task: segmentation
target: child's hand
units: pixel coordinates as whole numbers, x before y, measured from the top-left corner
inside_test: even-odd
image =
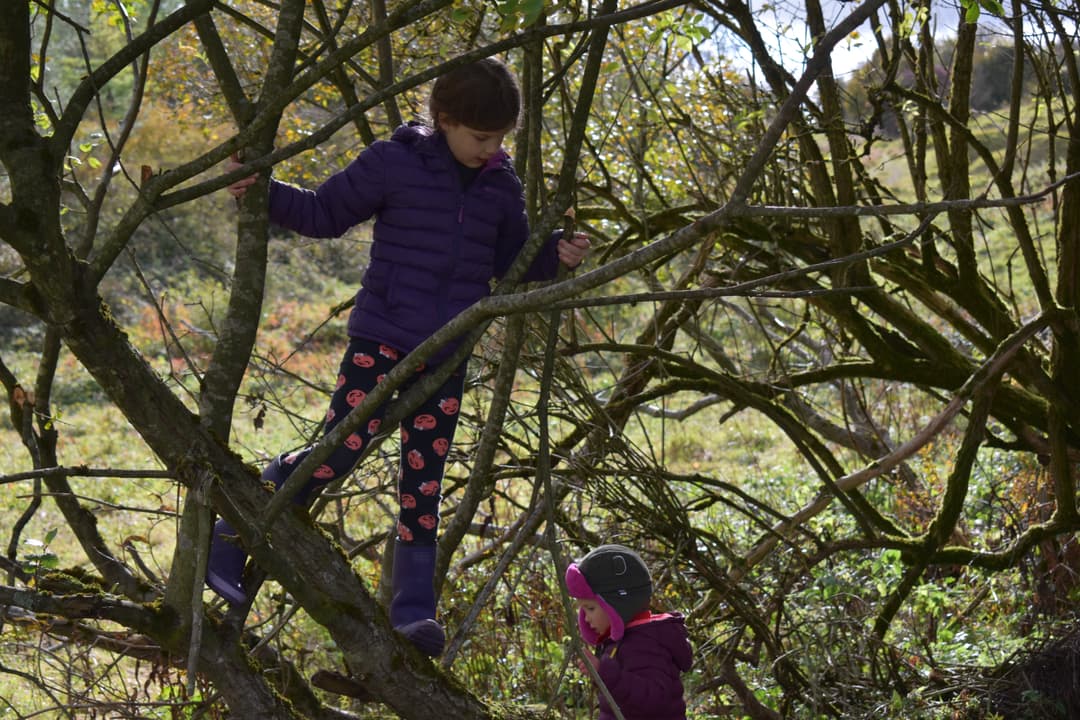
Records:
[[[585,234],[576,231],[571,238],[560,238],[557,244],[557,254],[561,263],[571,269],[576,268],[583,260],[591,246],[589,239]]]
[[[258,176],[254,174],[247,177],[242,178],[234,182],[226,187],[227,191],[235,198],[240,199],[246,192],[248,187],[256,182]],[[236,154],[232,154],[226,166],[226,172],[231,172],[243,166]]]
[[[595,668],[599,665],[599,659],[593,653],[587,652],[584,654],[590,664]],[[577,664],[580,671],[584,674],[588,674],[588,672],[584,661],[579,658]]]

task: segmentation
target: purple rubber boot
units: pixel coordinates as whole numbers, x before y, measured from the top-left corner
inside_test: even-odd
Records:
[[[236,536],[235,530],[223,519],[219,519],[214,527],[207,567],[206,584],[216,593],[232,605],[242,604],[247,600],[246,593],[242,583],[242,577],[247,555],[234,539],[226,539],[227,536]]]
[[[392,583],[393,594],[390,609],[390,620],[395,629],[427,656],[436,657],[442,654],[445,644],[445,633],[443,628],[435,619],[436,602],[433,583],[436,555],[436,546],[411,544],[396,540],[395,544]]]
[[[238,605],[247,601],[247,592],[243,585],[243,571],[247,558],[247,554],[238,543],[235,530],[223,518],[215,522],[207,568],[206,584],[216,593],[232,605]],[[261,479],[271,481],[279,489],[289,475],[283,469],[280,456],[270,463],[263,472]],[[226,539],[229,535],[235,537]]]

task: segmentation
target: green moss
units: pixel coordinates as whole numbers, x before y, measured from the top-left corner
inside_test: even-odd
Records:
[[[69,568],[49,571],[39,577],[39,587],[57,592],[70,593],[91,593],[104,595],[106,591],[105,582],[100,576],[91,573],[82,567],[74,566]]]
[[[537,720],[544,717],[547,709],[545,705],[539,704],[512,704],[500,701],[487,701],[486,706],[492,720]]]

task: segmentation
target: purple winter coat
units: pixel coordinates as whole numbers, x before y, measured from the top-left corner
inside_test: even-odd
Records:
[[[682,615],[678,613],[653,615],[649,620],[629,624],[621,640],[617,641],[606,639],[599,644],[597,654],[600,659],[597,669],[600,676],[618,706],[625,720],[686,720],[686,707],[680,674],[689,670],[692,664],[692,653]],[[600,710],[599,720],[614,720],[616,716],[602,693],[598,693]]]
[[[348,335],[384,343],[408,353],[467,307],[490,294],[490,280],[503,277],[529,236],[522,186],[505,151],[491,158],[468,187],[464,189],[458,167],[442,134],[416,122],[399,127],[389,141],[377,141],[367,148],[345,169],[332,176],[314,192],[272,181],[269,199],[271,221],[309,237],[338,237],[355,225],[375,216],[369,262],[348,323]],[[539,252],[524,280],[554,279],[559,265],[554,235]],[[455,343],[433,356],[433,364],[452,353]]]

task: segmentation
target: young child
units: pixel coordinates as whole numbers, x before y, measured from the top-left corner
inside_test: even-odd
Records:
[[[585,641],[595,647],[595,655],[588,657],[626,720],[686,720],[686,708],[680,674],[689,670],[692,664],[692,653],[682,615],[675,613],[653,615],[649,609],[653,586],[649,570],[638,554],[623,545],[608,544],[597,547],[576,563],[571,563],[566,572],[565,579],[570,596],[577,599],[579,629]],[[616,715],[601,692],[599,720],[614,720]]]
[[[389,141],[378,141],[367,148],[345,169],[329,178],[314,192],[271,181],[269,195],[271,221],[309,237],[338,237],[354,225],[375,217],[370,256],[348,323],[349,339],[323,429],[328,433],[404,356],[460,312],[489,294],[489,281],[506,273],[529,235],[522,186],[501,143],[519,121],[521,98],[516,79],[503,63],[489,58],[453,69],[435,81],[428,101],[432,126],[414,122],[396,129]],[[399,513],[393,565],[390,622],[423,652],[433,657],[442,654],[446,635],[435,619],[433,580],[443,472],[457,422],[465,377],[464,364],[400,425]],[[248,600],[242,579],[246,557],[229,525],[220,519],[215,527],[206,584],[233,605]],[[379,427],[386,407],[376,410],[365,427],[353,434],[318,468],[296,502],[305,503],[324,485],[350,472]],[[581,262],[590,245],[584,234],[562,239],[557,233],[545,244],[523,279],[554,279],[560,262],[573,269]],[[279,489],[310,448],[276,457],[262,474]],[[453,353],[454,346],[442,348],[401,392]],[[231,194],[240,198],[256,179],[253,175],[228,186]]]

